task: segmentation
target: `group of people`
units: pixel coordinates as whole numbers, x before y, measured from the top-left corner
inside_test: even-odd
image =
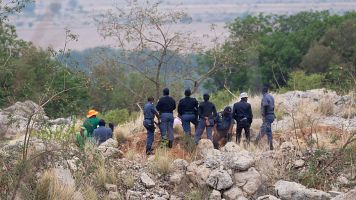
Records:
[[[210,97],[208,93],[203,95],[203,101],[199,103],[195,98],[191,97],[191,89],[186,89],[184,93],[185,97],[179,101],[177,110],[178,116],[182,121],[182,125],[185,135],[192,136],[191,129],[191,124],[195,125],[194,142],[198,144],[205,129],[208,137],[213,143],[215,148],[219,148],[220,141],[224,143],[231,141],[233,128],[236,121],[236,143],[240,143],[243,129],[248,145],[251,140],[250,129],[253,119],[252,109],[248,101],[248,94],[244,92],[240,94],[240,101],[235,103],[232,108],[229,106],[225,107],[223,111],[218,114],[214,103],[209,101]],[[174,121],[174,117],[173,113],[176,108],[176,102],[169,94],[169,88],[163,89],[163,97],[160,98],[156,106],[154,106],[154,97],[148,97],[148,101],[144,107],[144,119],[143,124],[147,131],[146,154],[149,155],[153,154],[152,146],[154,139],[155,125],[159,126],[161,137],[161,144],[172,148],[174,140],[174,133],[173,129]],[[261,102],[261,113],[263,120],[260,132],[257,137],[255,142],[258,143],[262,136],[267,134],[269,147],[273,151],[273,141],[271,125],[275,119],[274,108],[274,99],[272,95],[268,93],[268,87],[263,87],[262,92],[263,96]],[[158,121],[155,121],[155,116]]]
[[[83,149],[85,144],[85,141],[88,141],[94,144],[100,145],[101,144],[107,140],[113,137],[114,126],[113,123],[108,123],[109,127],[106,127],[106,123],[104,119],[100,119],[96,116],[100,113],[95,110],[89,110],[87,114],[87,117],[82,126],[80,132],[76,134],[76,140],[79,147]]]

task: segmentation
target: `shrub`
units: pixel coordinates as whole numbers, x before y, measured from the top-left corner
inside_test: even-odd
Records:
[[[82,191],[84,199],[89,200],[95,200],[99,199],[97,197],[97,193],[95,189],[91,186],[90,185],[86,185],[83,191]]]
[[[170,173],[171,171],[171,164],[173,160],[169,154],[166,148],[161,148],[163,149],[157,149],[155,153],[155,157],[153,161],[149,164],[149,166],[152,172],[158,173],[166,175]]]
[[[330,99],[326,98],[321,100],[318,107],[318,111],[322,114],[326,116],[332,116],[334,113],[334,104]]]
[[[60,183],[55,174],[53,170],[49,170],[44,173],[42,177],[39,181],[37,185],[36,192],[36,198],[34,199],[43,200],[48,200],[46,199],[55,200],[71,200],[75,198],[75,192],[74,188],[68,186]]]
[[[304,71],[293,71],[295,72],[291,72],[289,76],[290,78],[288,81],[287,85],[288,89],[295,90],[300,90],[304,91],[312,89],[322,88],[324,85],[325,75],[321,74],[316,74],[306,75]]]
[[[120,182],[123,183],[124,186],[129,189],[134,187],[135,182],[134,177],[134,176],[128,173],[120,173],[119,178]]]
[[[106,183],[115,184],[117,180],[115,173],[114,173],[110,171],[105,168],[105,165],[102,165],[98,167],[96,172],[95,175],[96,179],[95,180],[97,181],[97,185],[101,187],[104,187]]]
[[[196,188],[192,190],[187,194],[186,195],[184,199],[187,200],[195,200],[208,199],[210,195],[211,192],[206,188]]]
[[[138,113],[131,113],[131,115],[127,109],[114,109],[116,110],[111,110],[105,113],[101,116],[107,123],[111,122],[115,124],[122,124],[131,120],[135,119],[138,115]]]
[[[196,148],[196,145],[193,138],[192,137],[187,135],[183,135],[182,139],[183,147],[185,150],[186,151],[191,154],[195,152]]]
[[[117,141],[119,145],[126,143],[128,139],[128,135],[126,134],[122,131],[118,129],[115,129],[114,134],[114,136]]]
[[[218,111],[223,109],[225,106],[229,105],[234,98],[235,98],[232,94],[225,90],[221,90],[215,93],[211,94],[210,101],[214,103]],[[239,94],[237,93],[234,95],[238,96]]]

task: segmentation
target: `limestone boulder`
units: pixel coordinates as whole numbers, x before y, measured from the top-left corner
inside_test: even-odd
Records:
[[[275,185],[275,191],[277,195],[277,196],[283,200],[298,200],[302,199],[315,200],[326,200],[330,199],[331,195],[327,193],[319,190],[313,189],[309,189],[299,183],[291,182],[280,180]]]
[[[227,171],[219,169],[212,171],[207,180],[206,179],[206,184],[211,187],[217,190],[224,190],[230,188],[233,184],[232,178],[231,177],[228,173]]]
[[[241,187],[244,192],[249,196],[255,194],[262,184],[262,178],[260,174],[255,168],[251,167],[248,171],[243,172],[235,173],[234,177],[235,179],[235,184],[240,187]]]

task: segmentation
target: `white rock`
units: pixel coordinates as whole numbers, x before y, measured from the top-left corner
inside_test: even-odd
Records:
[[[337,178],[337,180],[341,185],[345,185],[349,184],[350,181],[349,181],[345,176],[341,175]]]
[[[223,193],[223,198],[227,200],[236,200],[241,197],[244,197],[243,192],[239,187],[235,186],[231,188]]]
[[[126,193],[126,200],[143,200],[143,197],[141,193],[136,191],[128,190]]]
[[[99,148],[101,146],[108,148],[109,147],[117,148],[118,147],[118,143],[117,140],[116,140],[112,138],[111,138],[107,140],[101,144],[100,144]]]
[[[256,169],[252,167],[248,171],[236,173],[235,174],[234,176],[235,180],[237,186],[242,187],[242,190],[248,194],[249,196],[255,194],[259,188],[262,184],[262,179],[260,174]]]
[[[180,184],[185,175],[183,172],[175,172],[170,176],[169,181],[169,182],[177,185]]]
[[[208,185],[217,190],[222,190],[230,188],[233,184],[233,182],[230,175],[224,170],[222,170],[218,169],[211,172],[211,173],[206,181],[207,185]]]
[[[208,139],[201,139],[198,144],[196,149],[197,157],[200,158],[204,158],[208,155],[209,151],[210,150],[214,149],[214,147],[212,141]]]
[[[155,182],[144,172],[140,174],[140,178],[142,182],[146,188],[151,188],[155,186]]]
[[[207,166],[201,164],[199,165],[198,166],[197,162],[192,162],[187,168],[186,174],[191,182],[195,184],[200,187],[205,187],[206,185],[206,180],[208,179],[209,175],[211,172],[211,170],[206,167]]]
[[[280,199],[272,195],[267,195],[259,197],[258,196],[257,200],[280,200]]]
[[[284,150],[285,151],[295,150],[295,145],[292,144],[294,143],[288,142],[283,142],[280,147],[280,149]]]
[[[177,159],[172,162],[172,166],[171,167],[173,171],[186,171],[187,168],[189,164],[186,160],[181,159]]]
[[[302,185],[294,182],[290,182],[281,180],[275,184],[275,190],[278,196],[279,197],[283,200],[298,200],[302,199],[315,200],[326,200],[330,199],[330,194],[327,193],[319,190],[313,189],[309,189]]]
[[[105,187],[105,189],[108,191],[117,192],[117,186],[113,184],[107,184],[106,182]]]
[[[345,194],[342,194],[331,199],[334,200],[355,200],[356,198],[356,186],[355,188],[351,190]]]
[[[300,159],[299,159],[295,161],[294,162],[293,164],[295,168],[299,168],[304,166],[305,162],[304,160]]]
[[[113,200],[119,200],[120,198],[120,196],[118,192],[116,192],[110,191],[108,197],[108,199]]]
[[[67,185],[71,187],[75,187],[75,182],[69,169],[58,168],[54,168],[54,173],[58,180],[61,184]]]
[[[241,147],[234,142],[229,142],[223,147],[222,147],[221,151],[226,152],[240,152],[242,151]]]
[[[209,200],[221,200],[221,193],[219,191],[215,190],[214,189],[210,195]]]
[[[243,171],[247,170],[254,165],[255,161],[253,157],[247,152],[236,153],[232,152],[228,152],[223,154],[223,161],[226,168],[236,170]]]

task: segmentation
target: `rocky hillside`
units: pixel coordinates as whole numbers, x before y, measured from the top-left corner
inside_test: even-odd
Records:
[[[1,111],[2,127],[9,127],[3,135],[9,138],[17,138],[0,144],[0,199],[64,199],[157,199],[184,199],[239,200],[248,199],[271,200],[280,199],[285,200],[318,199],[349,200],[356,196],[355,168],[353,162],[356,158],[355,131],[355,101],[352,95],[340,96],[333,92],[322,90],[315,90],[304,92],[290,92],[276,96],[277,114],[278,119],[274,124],[276,149],[268,152],[264,140],[257,146],[236,145],[232,141],[217,151],[209,140],[202,139],[196,147],[190,137],[184,137],[179,126],[175,127],[176,140],[173,149],[159,148],[157,141],[155,145],[155,155],[148,157],[144,156],[145,132],[126,133],[127,130],[139,130],[134,127],[126,130],[123,125],[116,130],[114,139],[109,140],[98,147],[87,145],[83,151],[74,144],[70,120],[63,119],[49,120],[41,109],[31,102],[18,103],[11,107]],[[34,117],[29,146],[25,154],[22,134],[26,131],[27,121],[35,109],[38,117]],[[260,97],[254,97],[249,99],[255,111],[256,118]],[[9,116],[13,116],[22,123],[12,126]],[[254,132],[258,131],[260,119],[256,119],[252,127]],[[46,137],[46,134],[59,135],[66,135],[66,137]]]

